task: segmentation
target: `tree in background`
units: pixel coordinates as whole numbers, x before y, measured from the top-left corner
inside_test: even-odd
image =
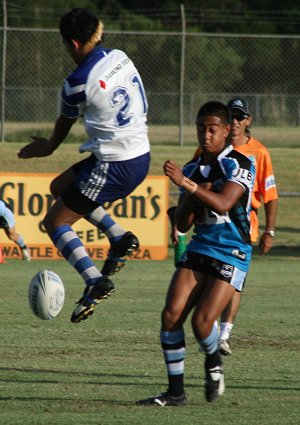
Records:
[[[180,5],[184,4],[188,31],[222,32],[233,33],[300,34],[300,4],[294,0],[259,0],[202,0],[200,6],[198,0],[183,1],[179,0],[145,0],[141,2],[137,0],[65,0],[62,4],[61,0],[53,0],[49,2],[42,0],[16,0],[12,3],[7,2],[9,26],[48,27],[56,28],[59,16],[70,8],[77,6],[90,8],[99,14],[107,29],[116,30],[138,30],[142,31],[163,30],[181,31]]]

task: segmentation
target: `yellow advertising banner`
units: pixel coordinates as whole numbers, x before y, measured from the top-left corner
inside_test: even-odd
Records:
[[[148,176],[142,184],[126,198],[111,203],[107,203],[103,205],[108,214],[122,226],[125,230],[129,230],[138,236],[140,243],[140,249],[134,254],[133,259],[148,260],[164,260],[167,256],[168,246],[168,224],[166,211],[168,207],[168,179],[164,176]],[[30,250],[33,259],[55,259],[62,258],[43,228],[43,219],[54,200],[49,191],[49,186],[56,174],[6,173],[0,173],[0,199],[8,203],[15,216],[16,229],[23,237]],[[81,219],[73,227],[86,248],[90,256],[95,260],[102,260],[106,258],[109,245],[108,240],[104,234],[85,220]],[[17,246],[6,237],[5,233],[1,232],[0,238],[4,258],[21,258],[20,251]]]

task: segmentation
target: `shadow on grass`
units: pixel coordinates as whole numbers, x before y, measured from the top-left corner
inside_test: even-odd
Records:
[[[88,401],[82,399],[78,399],[77,397],[72,398],[58,397],[34,397],[30,396],[26,397],[14,397],[4,396],[0,397],[0,401],[8,401],[31,402],[37,402],[35,401],[44,402],[42,401],[50,402],[48,401],[57,402],[61,402],[65,403],[69,401],[70,402],[75,402],[80,403],[78,407],[80,412],[81,407],[81,403],[87,404],[88,403],[100,403],[109,405],[128,406],[137,406],[136,400],[130,401],[119,400],[113,399],[89,398]],[[73,413],[76,414],[76,410],[72,406]]]
[[[137,375],[135,375],[111,373],[105,373],[85,372],[65,371],[50,369],[40,369],[20,368],[0,367],[0,371],[12,371],[24,373],[34,373],[39,374],[37,373],[53,374],[70,375],[74,376],[74,372],[75,373],[80,376],[106,377],[125,378],[135,378],[133,379],[140,378],[153,378],[156,376],[152,376],[148,374],[147,375],[147,376],[135,374]]]
[[[103,381],[99,382],[92,381],[90,382],[85,380],[84,385],[127,386],[153,386],[153,379],[157,380],[157,385],[164,385],[157,376],[143,375],[138,374],[134,375],[109,373],[100,374],[81,372],[77,374],[79,375],[91,376],[95,378],[103,377],[110,378],[127,378],[126,382]],[[227,384],[225,388],[240,389],[280,390],[289,391],[300,391],[300,386],[290,386],[294,384],[299,384],[299,380],[283,379],[264,379],[259,378],[260,385],[257,385],[254,379],[238,381],[240,384],[233,384],[234,380],[231,379],[231,384]],[[37,374],[42,373],[70,375],[74,376],[74,371],[70,371],[68,372],[56,370],[34,369],[12,368],[3,368],[2,366],[1,371],[11,371],[31,373]],[[45,379],[32,379],[28,380],[12,379],[7,379],[3,378],[2,382],[28,383],[53,384],[68,384],[64,381]],[[189,377],[189,381],[197,380],[197,383],[185,383],[186,388],[202,387],[205,381],[204,377],[195,376],[193,377]],[[133,379],[142,379],[144,382],[128,382],[128,378]],[[10,397],[0,397],[0,400],[8,399]],[[71,384],[76,384],[76,381],[72,381]],[[80,380],[77,384],[83,384]],[[151,378],[151,382],[146,382]],[[248,385],[245,381],[249,381]]]

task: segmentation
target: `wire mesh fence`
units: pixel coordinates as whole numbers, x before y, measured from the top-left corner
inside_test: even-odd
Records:
[[[260,36],[198,33],[136,32],[106,32],[104,42],[105,46],[124,50],[136,65],[143,79],[149,103],[149,125],[171,126],[194,125],[196,115],[200,105],[209,100],[220,100],[224,102],[235,96],[245,97],[249,102],[254,118],[253,125],[268,126],[300,126],[300,80],[298,76],[300,67],[300,36]],[[7,123],[24,123],[53,122],[59,112],[61,87],[64,78],[75,66],[67,53],[57,29],[7,28],[3,27],[0,34],[1,52],[1,122],[3,139]]]

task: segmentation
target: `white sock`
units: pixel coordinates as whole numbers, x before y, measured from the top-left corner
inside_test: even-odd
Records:
[[[233,326],[233,324],[228,322],[221,322],[220,327],[220,333],[219,340],[225,340],[229,339]]]
[[[217,330],[219,333],[219,325],[217,320],[216,319],[213,325]]]
[[[118,241],[125,234],[125,230],[110,217],[106,212],[103,207],[100,206],[85,217],[88,222],[95,226],[106,235],[109,240],[111,244]]]

